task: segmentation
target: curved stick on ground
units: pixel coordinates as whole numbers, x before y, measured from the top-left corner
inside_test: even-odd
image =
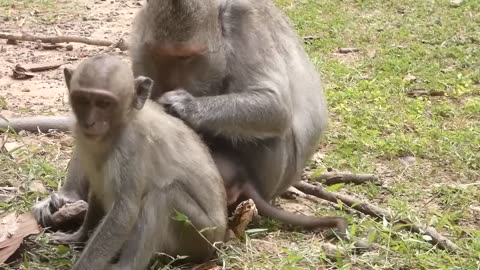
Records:
[[[326,185],[331,185],[340,183],[344,183],[363,184],[367,182],[380,183],[379,179],[376,175],[372,174],[359,174],[347,173],[331,172],[327,172],[314,177],[310,180],[322,182]]]
[[[293,186],[303,192],[335,203],[339,201],[358,211],[376,218],[384,218],[393,223],[393,217],[388,211],[379,207],[366,202],[363,202],[353,197],[346,195],[325,191],[327,190],[323,188],[303,181]],[[432,227],[415,224],[411,221],[407,219],[401,219],[394,222],[404,225],[402,226],[414,232],[430,236],[432,238],[430,242],[435,245],[437,245],[441,248],[451,251],[455,251],[461,249],[458,246],[445,237],[441,235]]]
[[[50,130],[55,130],[64,132],[68,132],[73,124],[75,120],[69,116],[66,115],[62,116],[35,116],[14,118],[7,120],[0,118],[0,133],[8,129],[13,130],[16,132],[22,131],[37,132],[41,132],[46,133]]]

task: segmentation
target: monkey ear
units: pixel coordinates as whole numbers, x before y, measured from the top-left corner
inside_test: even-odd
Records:
[[[70,92],[70,83],[73,75],[74,69],[70,67],[65,67],[63,70],[65,81],[68,89]]]
[[[138,110],[142,109],[146,101],[149,97],[150,96],[153,85],[153,80],[147,77],[143,76],[138,76],[134,81],[136,96],[133,102],[134,102],[133,106]]]

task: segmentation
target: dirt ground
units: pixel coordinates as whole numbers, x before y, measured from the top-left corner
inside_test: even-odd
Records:
[[[43,114],[60,114],[69,110],[68,100],[61,67],[53,70],[35,73],[35,77],[27,80],[15,80],[11,78],[12,68],[19,64],[55,63],[62,62],[66,65],[71,64],[75,65],[78,61],[99,53],[108,48],[74,43],[72,52],[65,49],[53,50],[46,50],[36,49],[36,44],[32,42],[21,42],[17,45],[6,45],[3,40],[0,44],[1,48],[0,69],[0,95],[4,98],[7,105],[3,107],[0,113],[7,118],[20,115]],[[70,7],[75,10],[73,14],[65,13],[57,25],[39,23],[36,15],[41,14],[43,10],[31,11],[35,15],[25,14],[16,21],[12,20],[2,22],[1,31],[17,34],[23,31],[30,34],[41,36],[56,36],[56,28],[64,35],[71,35],[115,41],[122,37],[128,38],[130,24],[136,11],[141,7],[141,2],[133,1],[97,1],[79,0],[72,4],[65,1],[63,9],[66,13]],[[120,56],[128,61],[128,56],[117,49]],[[45,12],[50,12],[47,8]]]

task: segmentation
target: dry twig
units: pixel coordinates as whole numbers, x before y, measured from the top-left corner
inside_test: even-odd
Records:
[[[35,76],[32,72],[39,72],[58,68],[59,67],[65,63],[63,62],[57,62],[53,63],[48,63],[34,64],[24,65],[18,64],[14,67],[12,71],[13,71],[12,78],[19,80],[31,78]]]
[[[122,51],[124,51],[128,50],[128,45],[125,41],[123,37],[123,35],[119,40],[111,45],[107,48],[105,49],[104,53],[110,52],[116,48],[118,48]]]
[[[62,62],[55,62],[54,63],[50,63],[30,64],[23,64],[25,65],[17,64],[15,67],[15,69],[22,70],[24,70],[32,72],[38,72],[45,71],[58,68],[64,64],[66,63]]]
[[[382,217],[391,222],[393,221],[392,215],[386,210],[366,202],[363,202],[350,196],[326,191],[326,190],[319,186],[315,186],[309,183],[303,181],[293,186],[303,192],[335,203],[339,201],[352,208],[365,214],[378,218],[382,218]],[[442,248],[451,251],[459,250],[459,247],[445,237],[441,235],[432,227],[413,224],[409,219],[402,219],[397,221],[397,223],[402,224],[406,228],[416,233],[419,233],[430,236],[432,244],[437,245]]]
[[[89,45],[102,46],[110,46],[114,44],[118,43],[117,47],[121,50],[127,50],[127,45],[123,42],[113,42],[106,40],[100,40],[77,36],[56,36],[54,37],[36,36],[26,33],[21,34],[23,35],[15,35],[3,33],[0,33],[0,39],[4,39],[16,41],[26,41],[35,42],[39,40],[45,43],[50,43],[54,44],[59,43],[66,43],[70,42],[81,43]]]
[[[314,178],[310,180],[322,182],[326,185],[332,185],[340,183],[344,183],[363,184],[367,182],[371,182],[378,183],[380,182],[379,178],[373,174],[357,174],[347,173],[331,172],[327,172],[314,177]]]
[[[29,72],[20,66],[16,66],[12,71],[12,78],[17,80],[21,80],[33,78],[35,75],[31,72]]]

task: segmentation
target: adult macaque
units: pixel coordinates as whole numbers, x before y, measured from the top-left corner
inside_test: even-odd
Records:
[[[300,180],[302,169],[315,150],[327,122],[327,109],[319,77],[303,48],[298,36],[285,15],[268,0],[215,1],[211,0],[150,0],[135,18],[131,35],[130,48],[134,74],[152,77],[156,83],[151,96],[168,107],[169,112],[183,120],[200,134],[207,143],[221,172],[220,162],[234,170],[231,179],[223,175],[227,188],[228,200],[233,203],[236,186],[239,194],[253,198],[261,213],[277,218],[289,223],[310,227],[337,227],[341,233],[345,233],[347,222],[342,218],[310,218],[291,214],[264,203],[282,193],[296,181]],[[241,179],[243,171],[247,179]],[[217,158],[223,149],[222,158]]]
[[[87,240],[89,231],[95,230],[72,269],[146,269],[154,252],[160,252],[173,256],[186,255],[191,261],[200,262],[210,258],[215,250],[212,243],[225,240],[227,217],[225,194],[220,175],[207,148],[196,134],[180,120],[166,114],[159,105],[147,100],[153,83],[151,79],[141,76],[134,78],[130,67],[118,58],[110,55],[99,55],[86,60],[74,70],[64,69],[65,77],[76,122],[73,130],[76,144],[75,149],[80,164],[89,182],[88,208],[85,220],[79,230],[72,234],[56,233],[53,238],[61,242],[81,242]],[[193,226],[183,221],[175,220],[178,211],[188,217]],[[120,252],[117,263],[111,265],[110,261]],[[211,228],[202,232],[203,238],[199,230]]]
[[[294,183],[299,180],[304,166],[315,151],[321,136],[327,125],[328,115],[320,78],[302,46],[301,40],[285,15],[268,0],[150,0],[135,17],[129,48],[135,76],[148,76],[156,82],[151,97],[167,106],[170,113],[180,118],[201,135],[213,153],[226,145],[240,162],[242,168],[248,172],[251,184],[266,202],[283,193]],[[52,212],[65,202],[84,198],[88,188],[84,177],[77,167],[74,157],[69,169],[78,173],[70,174],[61,190],[53,196],[37,204],[33,211],[37,219],[47,225]]]

